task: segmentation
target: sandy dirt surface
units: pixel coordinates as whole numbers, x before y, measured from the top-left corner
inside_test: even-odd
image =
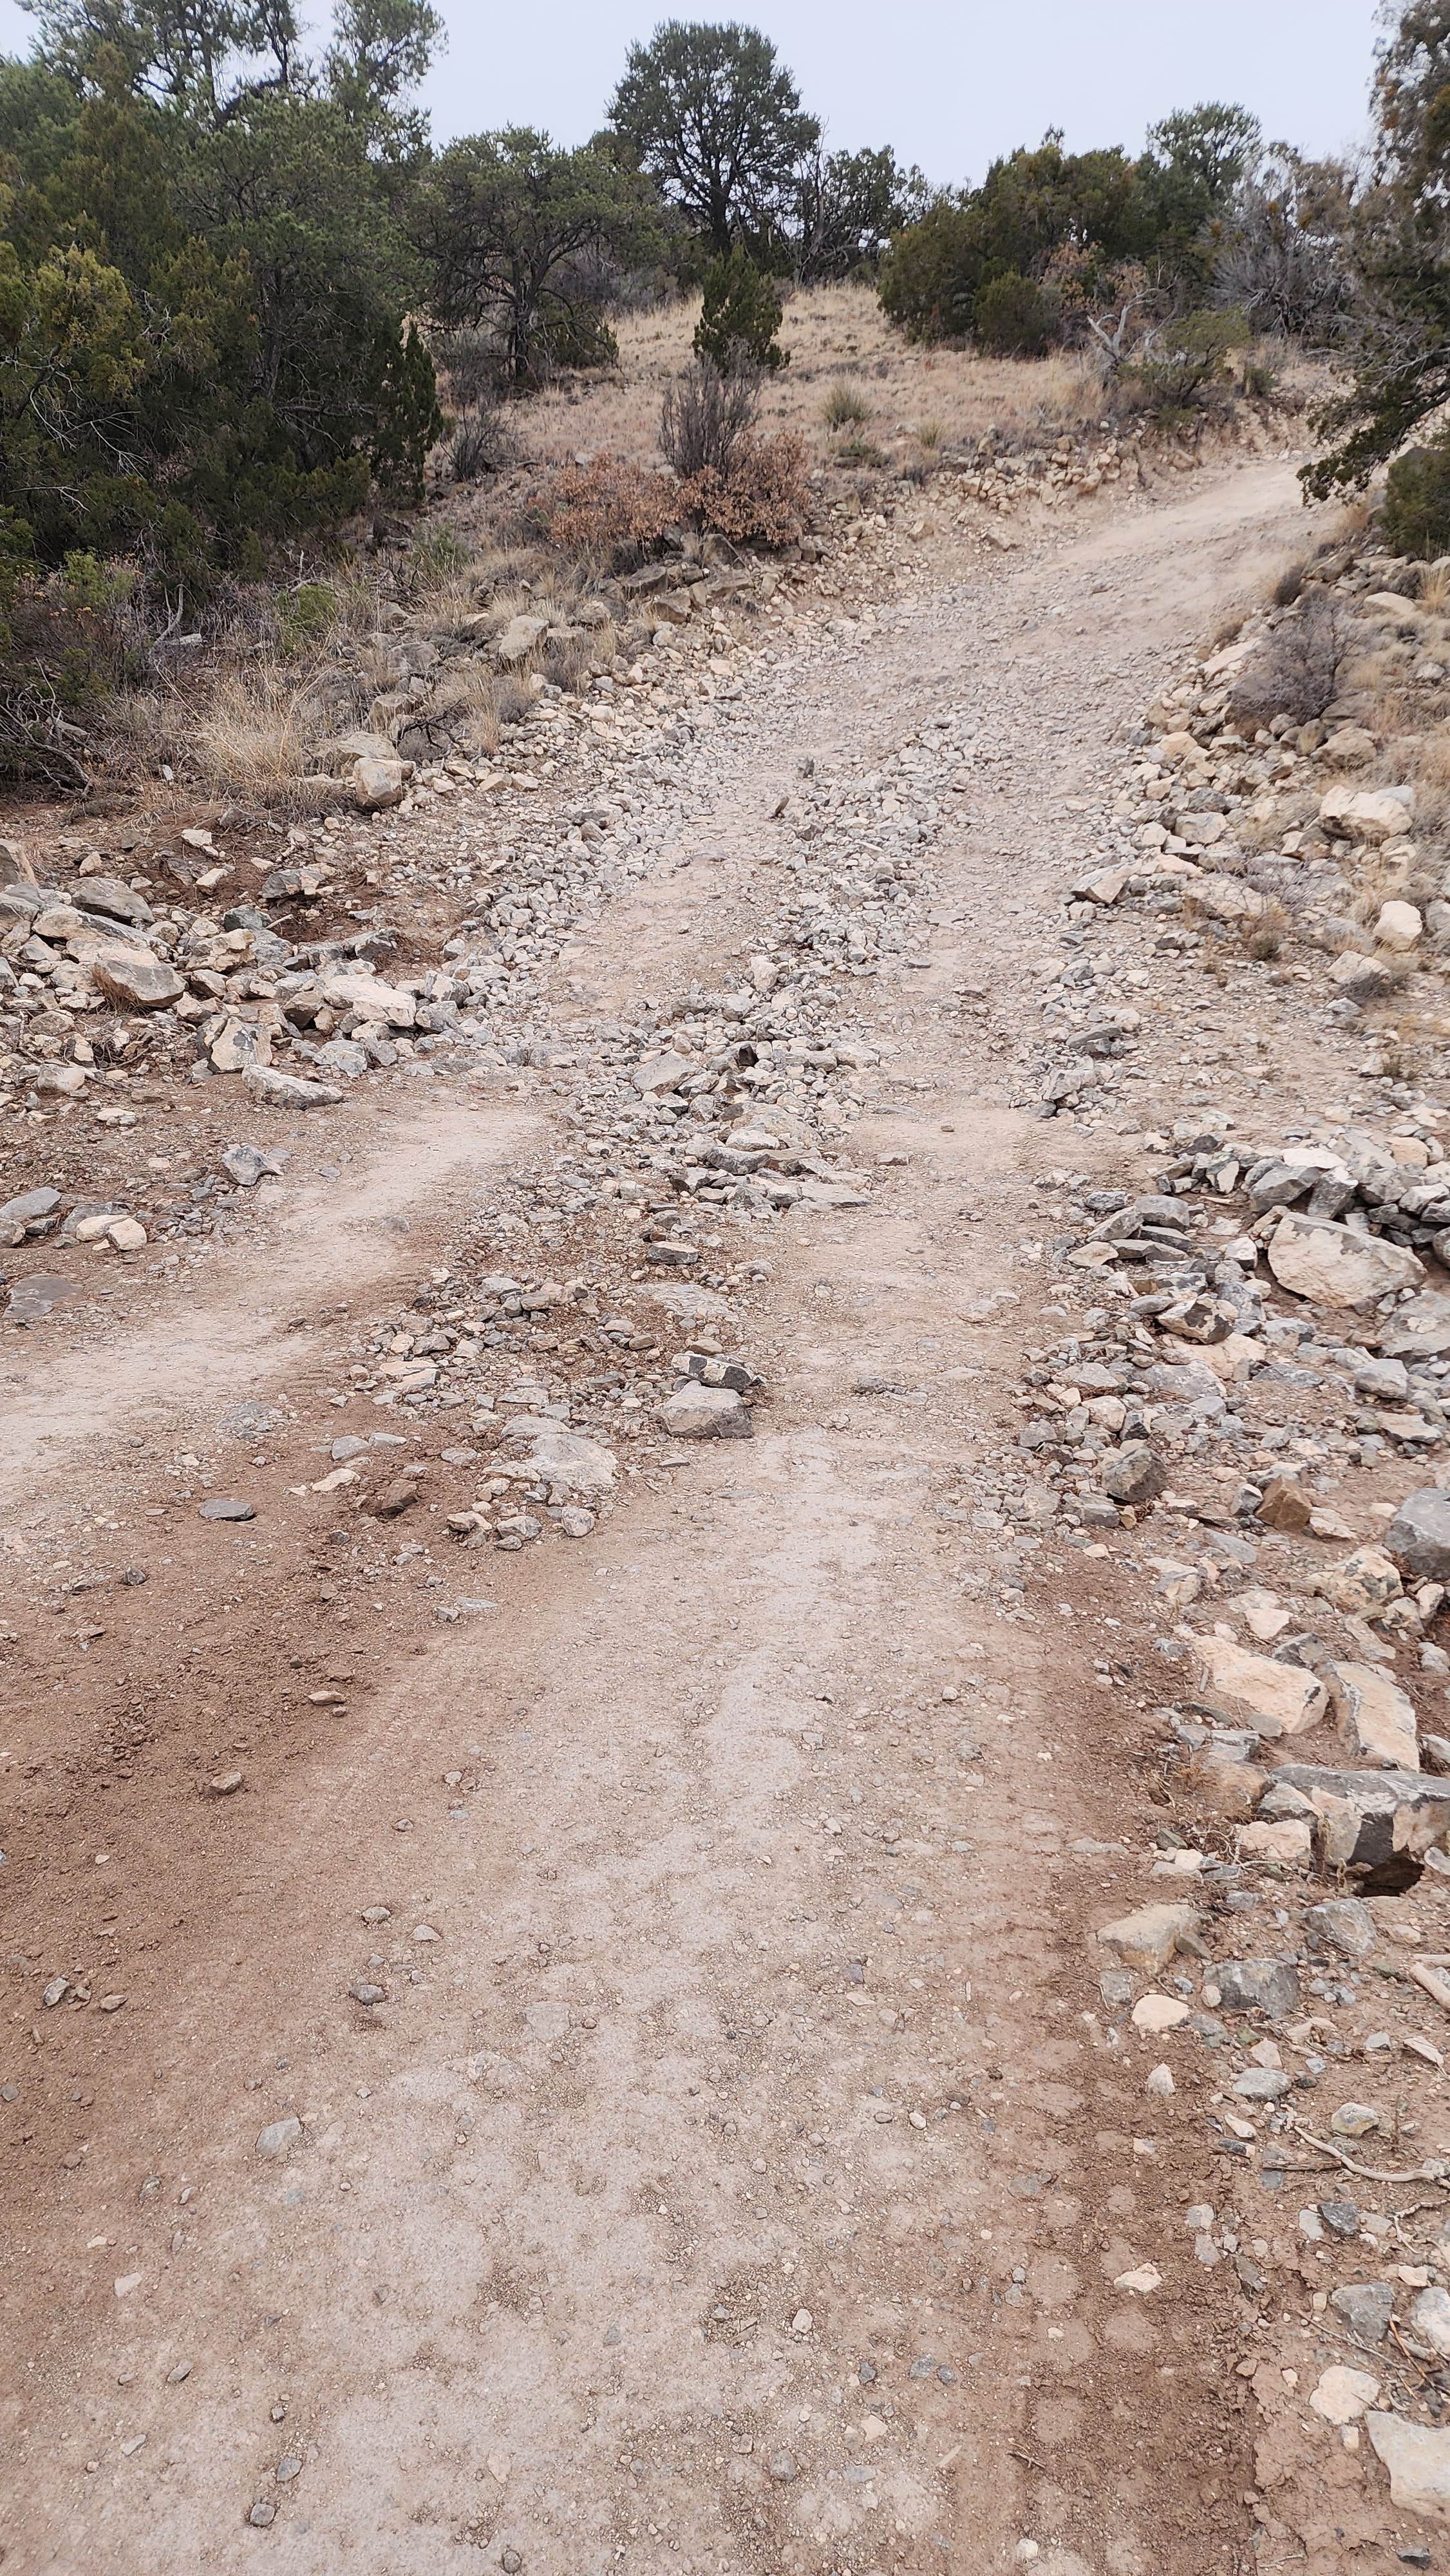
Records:
[[[996,750],[937,840],[930,943],[854,992],[910,1049],[852,1133],[869,1203],[780,1220],[730,1346],[768,1378],[751,1440],[706,1443],[637,1478],[585,1542],[468,1556],[441,1589],[416,1558],[348,1591],[331,1574],[318,1444],[385,1418],[338,1400],[337,1317],[381,1308],[451,1256],[484,1175],[564,1148],[574,1078],[530,1074],[465,1112],[349,1110],[347,1171],[298,1181],[287,1214],[201,1264],[184,1306],[160,1293],[98,1333],[7,1342],[6,1534],[17,1576],[48,1517],[83,1515],[112,1551],[103,1592],[15,1596],[3,1741],[15,1823],[5,1834],[3,2563],[8,2571],[274,2568],[410,2576],[476,2563],[550,2576],[1041,2569],[1044,2576],[1224,2576],[1248,2563],[1248,2463],[1223,2303],[1189,2261],[1182,2207],[1213,2192],[1193,2120],[1128,2078],[1100,2026],[1091,1924],[1140,1899],[1147,1790],[1101,1659],[1113,1574],[1082,1561],[1066,1594],[989,1592],[999,1534],[972,1489],[1012,1440],[1011,1394],[1038,1287],[1017,1256],[1029,1183],[1048,1149],[1013,1080],[1022,975],[1049,943],[1079,795],[1096,796],[1164,667],[1301,517],[1288,463],[1233,467],[1174,499],[998,559],[933,546],[859,650],[751,679],[745,713],[680,756],[709,807],[712,867],[660,864],[603,906],[569,966],[611,1012],[748,951],[771,851],[769,816],[808,759],[867,762],[944,702],[978,713]],[[159,1455],[209,1456],[247,1404],[230,1455],[272,1499],[234,1529],[156,1495]]]

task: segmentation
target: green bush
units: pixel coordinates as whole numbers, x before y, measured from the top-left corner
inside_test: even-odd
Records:
[[[787,364],[787,354],[775,338],[783,318],[783,302],[772,279],[752,262],[745,250],[735,249],[727,259],[712,262],[704,278],[702,315],[693,339],[696,356],[711,363],[724,375],[748,366],[774,372]]]
[[[91,550],[73,550],[65,556],[62,568],[62,586],[65,604],[74,609],[104,614],[113,613],[134,595],[138,578],[134,565],[103,561]]]
[[[1010,270],[983,286],[975,302],[975,327],[977,340],[984,351],[994,356],[1039,357],[1045,354],[1052,338],[1057,306],[1051,294],[1015,270]]]
[[[420,533],[412,555],[410,569],[415,578],[427,584],[445,581],[462,570],[470,560],[470,547],[447,520],[440,520]]]
[[[1119,373],[1118,384],[1129,408],[1167,428],[1221,408],[1232,390],[1229,353],[1244,345],[1249,333],[1241,312],[1192,312],[1166,325],[1150,353]]]
[[[1426,445],[1410,450],[1389,466],[1383,517],[1387,541],[1396,554],[1434,560],[1450,552],[1450,433],[1444,433]]]
[[[371,475],[416,492],[425,454],[440,428],[431,355],[404,319],[418,292],[419,268],[362,137],[327,98],[282,90],[247,96],[223,122],[160,107],[109,69],[95,95],[57,83],[44,63],[0,64],[0,125],[8,148],[0,206],[0,486],[36,563],[84,586],[124,559],[148,588],[199,606],[222,575],[257,570],[296,539],[327,539],[366,498]]]
[[[943,199],[895,239],[883,266],[878,296],[888,319],[900,327],[908,340],[930,344],[965,338],[971,329],[976,296],[982,278],[982,260],[975,217],[966,207]]]
[[[339,603],[336,591],[326,582],[302,582],[284,595],[279,605],[279,646],[284,655],[290,655],[324,639],[336,621]]]

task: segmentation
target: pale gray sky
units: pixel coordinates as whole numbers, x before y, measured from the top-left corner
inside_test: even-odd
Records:
[[[533,0],[533,6],[480,7],[475,0],[439,0],[450,30],[449,51],[429,84],[428,101],[439,137],[510,123],[539,124],[565,143],[583,140],[599,124],[629,43],[647,36],[660,15],[713,18],[737,14],[766,29],[797,76],[806,104],[826,121],[833,146],[890,145],[940,183],[980,178],[989,158],[1060,124],[1072,149],[1114,142],[1137,146],[1147,125],[1169,110],[1211,96],[1243,101],[1261,117],[1268,133],[1320,152],[1350,145],[1364,132],[1376,0],[1091,0],[815,0],[726,0],[653,9],[637,0]],[[0,49],[28,51],[32,25],[12,0],[0,0]]]

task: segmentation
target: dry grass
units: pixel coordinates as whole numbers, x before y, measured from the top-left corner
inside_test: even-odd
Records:
[[[886,322],[873,291],[867,286],[843,285],[803,290],[788,301],[780,335],[791,363],[762,388],[761,428],[798,432],[821,462],[831,447],[822,417],[823,386],[845,378],[869,405],[877,442],[890,456],[923,447],[973,445],[990,430],[1017,446],[1096,427],[1103,420],[1103,388],[1089,361],[1060,354],[1041,360],[986,359],[967,351],[911,348]],[[666,388],[689,364],[699,300],[685,300],[618,323],[620,368],[595,383],[574,381],[538,397],[521,417],[521,446],[532,461],[554,463],[607,449],[643,464],[657,461],[660,405]]]
[[[1280,955],[1284,939],[1291,927],[1290,917],[1282,902],[1270,896],[1256,921],[1246,924],[1242,934],[1243,944],[1250,957],[1259,962],[1270,962]]]
[[[211,793],[267,804],[296,801],[298,781],[310,767],[310,751],[318,730],[315,671],[300,679],[288,667],[261,662],[219,675],[204,705],[195,713],[190,736],[190,765],[202,785]]]
[[[858,383],[851,378],[839,377],[829,386],[821,406],[821,417],[828,429],[837,431],[848,426],[863,426],[871,416],[871,405]]]
[[[1411,748],[1414,777],[1428,786],[1450,791],[1450,722],[1440,721],[1432,729],[1414,739]]]
[[[502,721],[513,712],[512,697],[506,706],[503,693],[507,684],[479,655],[466,655],[451,665],[433,692],[429,710],[440,717],[458,717],[463,721],[463,743],[470,752],[492,756],[500,746]]]

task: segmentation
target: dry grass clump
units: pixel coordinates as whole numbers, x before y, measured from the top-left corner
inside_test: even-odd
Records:
[[[1408,765],[1415,780],[1429,786],[1450,789],[1450,721],[1440,720],[1431,730],[1411,738],[1403,747],[1408,754]]]
[[[457,719],[463,727],[463,740],[468,750],[492,755],[499,747],[504,716],[503,692],[508,683],[477,654],[467,654],[452,663],[433,690],[429,713],[441,719]]]
[[[1269,898],[1256,921],[1245,925],[1243,943],[1249,956],[1259,962],[1271,962],[1280,955],[1284,939],[1291,927],[1290,916],[1283,904],[1275,898]]]
[[[821,417],[829,431],[838,431],[848,426],[862,427],[871,416],[871,406],[858,383],[847,377],[840,377],[831,384],[821,405]]]
[[[296,804],[318,730],[318,707],[314,673],[300,680],[284,666],[260,661],[220,675],[202,706],[192,713],[189,737],[189,766],[208,791],[253,804]]]

